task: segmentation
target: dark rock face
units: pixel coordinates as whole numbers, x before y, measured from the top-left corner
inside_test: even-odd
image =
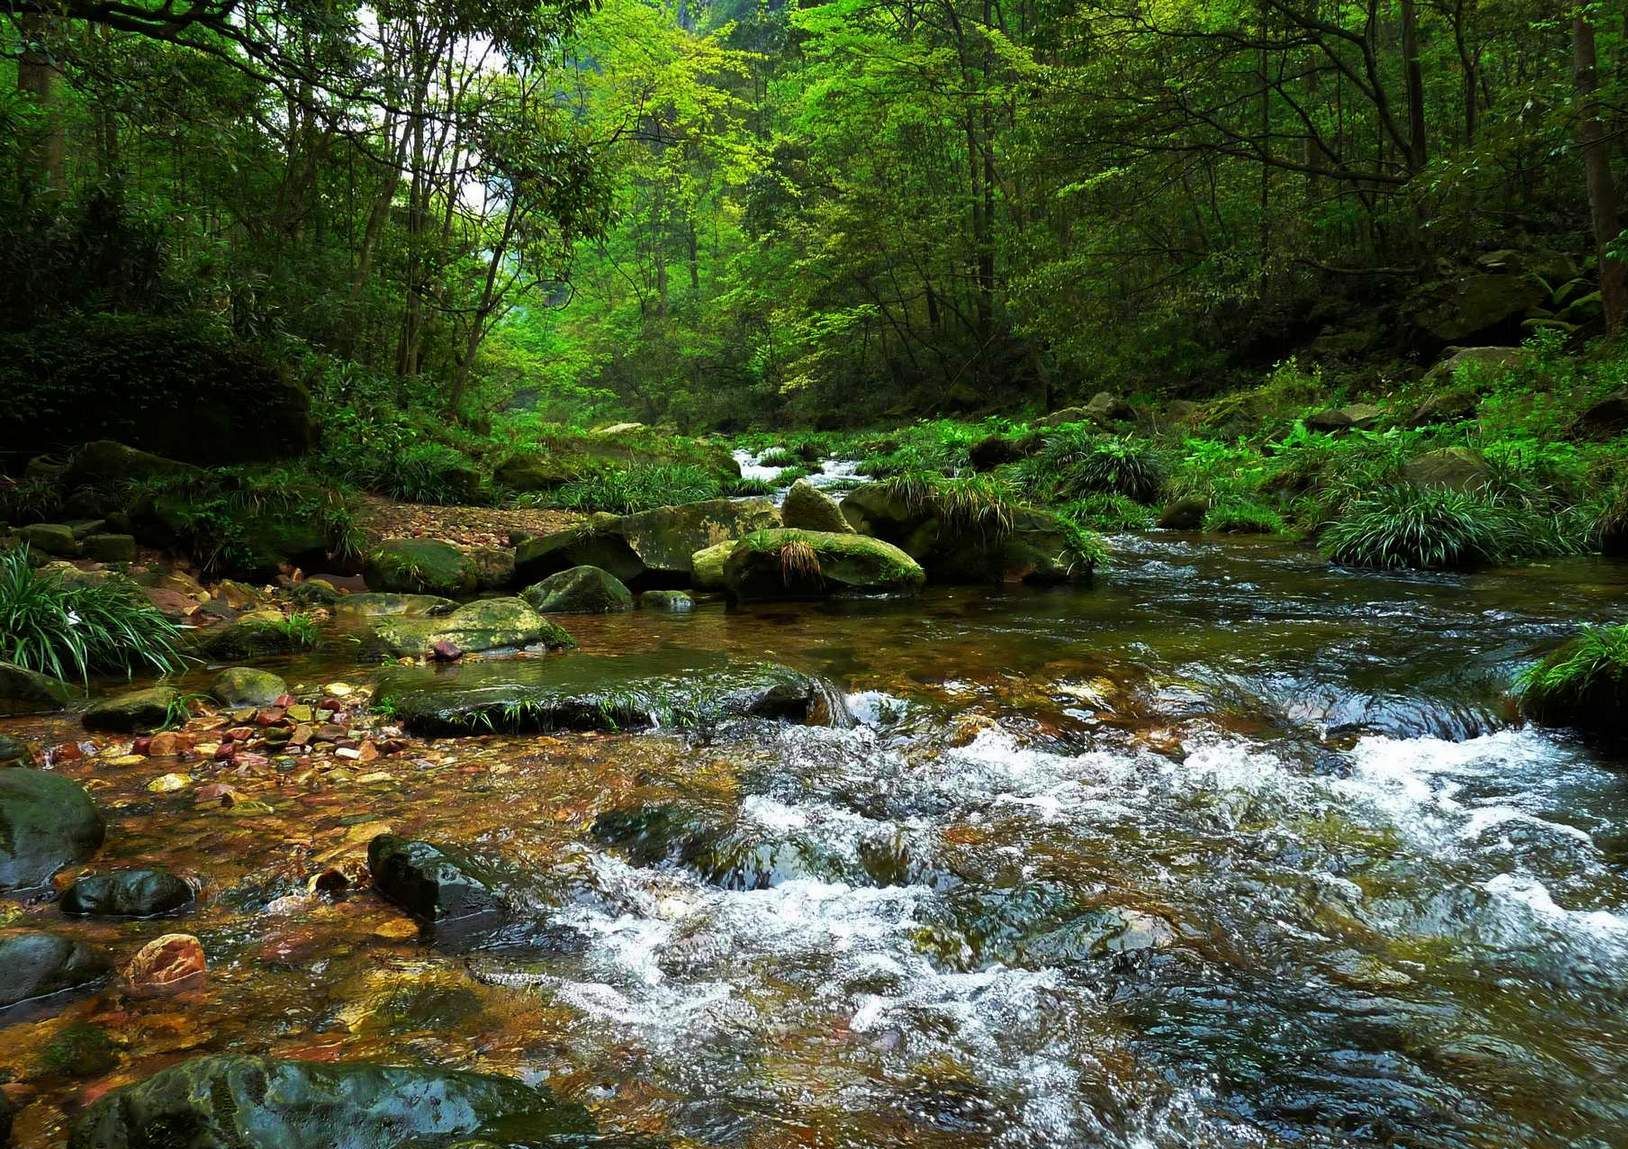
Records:
[[[174,687],[157,686],[141,690],[126,692],[98,702],[88,709],[83,716],[83,724],[87,730],[123,733],[151,731],[164,725],[181,696]]]
[[[558,1101],[549,1091],[506,1078],[446,1070],[352,1064],[315,1064],[256,1057],[212,1056],[185,1062],[100,1098],[73,1123],[69,1149],[340,1149],[373,1149],[467,1145],[607,1145],[582,1107]]]
[[[609,572],[593,566],[579,566],[551,575],[523,591],[520,597],[539,613],[610,613],[633,609],[633,597],[627,586]]]
[[[98,984],[110,974],[111,968],[106,958],[79,941],[49,932],[31,930],[0,938],[0,1009]]]
[[[63,912],[70,915],[133,917],[152,917],[176,912],[192,904],[195,893],[185,881],[162,869],[132,869],[88,876],[76,880],[63,895],[60,905]]]
[[[104,835],[104,822],[86,791],[73,781],[56,774],[29,768],[0,769],[0,891],[31,889],[45,884],[63,866],[86,859],[101,846]]]
[[[1592,405],[1577,418],[1570,431],[1573,437],[1593,441],[1602,441],[1615,437],[1628,428],[1628,389],[1610,395]]]
[[[1016,439],[998,435],[991,435],[974,444],[969,450],[969,462],[974,470],[980,472],[992,471],[998,467],[1017,462],[1033,453],[1042,444],[1039,436],[1031,436],[1026,439]]]
[[[36,764],[33,753],[29,746],[20,739],[9,735],[0,735],[0,768],[9,767],[30,767]]]
[[[72,689],[62,681],[8,662],[0,661],[0,715],[22,715],[53,712],[65,708],[73,697]]]
[[[569,729],[626,730],[657,726],[696,727],[738,717],[756,716],[842,726],[852,721],[840,696],[819,679],[784,667],[757,663],[740,664],[711,653],[669,649],[636,658],[583,655],[552,659],[474,663],[442,671],[408,667],[389,672],[378,680],[377,698],[390,700],[398,720],[412,732],[428,735],[455,735],[501,730],[523,731]]]
[[[0,442],[34,444],[40,451],[82,444],[93,439],[109,439],[175,460],[211,464],[274,460],[306,452],[313,442],[308,392],[251,345],[234,341],[215,325],[192,320],[101,314],[64,320],[0,338]]]
[[[1519,337],[1521,320],[1548,301],[1549,287],[1533,273],[1481,272],[1465,275],[1455,280],[1429,285],[1421,290],[1412,301],[1412,321],[1420,340],[1437,346],[1506,339],[1513,343]]]
[[[1201,528],[1209,509],[1208,499],[1196,497],[1188,497],[1175,500],[1164,507],[1157,521],[1157,526],[1164,529],[1179,530],[1197,530]]]
[[[422,925],[430,928],[495,926],[503,909],[499,879],[493,869],[456,848],[405,839],[388,833],[372,839],[367,856],[376,889],[386,899],[406,912]]]

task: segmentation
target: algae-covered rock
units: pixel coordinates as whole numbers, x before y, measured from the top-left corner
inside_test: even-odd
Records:
[[[521,1146],[614,1145],[596,1135],[594,1122],[582,1107],[557,1100],[546,1088],[528,1086],[514,1079],[452,1070],[353,1063],[315,1063],[219,1054],[187,1061],[100,1097],[75,1119],[68,1142],[70,1149],[250,1149],[372,1149],[485,1145]]]
[[[818,598],[841,592],[884,593],[916,593],[926,579],[920,564],[899,548],[885,541],[860,535],[780,529],[756,532],[735,543],[724,565],[724,588],[737,601]]]
[[[78,557],[82,547],[71,526],[65,524],[47,523],[35,523],[18,528],[18,538],[35,552],[56,557]]]
[[[481,583],[477,563],[472,553],[440,540],[419,538],[385,539],[365,558],[363,574],[370,591],[449,596],[465,596],[475,593]]]
[[[10,716],[52,712],[66,708],[73,696],[73,689],[60,680],[9,662],[0,661],[0,715]]]
[[[394,656],[427,656],[449,647],[459,652],[468,653],[541,646],[553,649],[575,646],[573,638],[556,624],[544,618],[521,598],[495,598],[466,603],[448,614],[427,616],[386,616],[373,623],[372,637],[382,652]]]
[[[1209,502],[1207,498],[1190,496],[1173,500],[1162,509],[1156,524],[1160,529],[1180,530],[1196,530],[1200,529],[1209,510]]]
[[[199,651],[210,660],[218,662],[243,661],[305,649],[312,641],[311,631],[285,617],[276,609],[268,609],[249,612],[219,629],[206,633],[198,642]]]
[[[520,597],[540,613],[610,613],[632,609],[633,597],[627,586],[609,572],[593,566],[578,566],[551,575],[522,592]]]
[[[1424,340],[1441,345],[1516,336],[1522,319],[1547,302],[1550,293],[1547,285],[1535,275],[1528,273],[1507,274],[1494,272],[1469,274],[1423,288],[1411,302],[1410,319]]]
[[[692,556],[692,585],[696,590],[719,591],[724,589],[724,568],[730,553],[733,549],[735,540],[729,540],[697,551]]]
[[[638,603],[641,608],[672,613],[687,613],[695,608],[695,600],[688,592],[680,590],[652,590],[641,593]]]
[[[768,499],[716,499],[662,508],[621,517],[600,515],[568,530],[522,542],[516,554],[516,578],[528,584],[574,566],[598,566],[630,586],[683,586],[690,583],[694,552],[757,530],[781,525],[780,512]]]
[[[146,732],[160,728],[171,719],[180,703],[181,695],[176,688],[168,686],[156,686],[138,690],[124,692],[96,702],[83,715],[82,722],[87,730],[126,733]]]
[[[1423,453],[1408,461],[1402,468],[1402,479],[1421,487],[1438,488],[1466,492],[1483,488],[1490,480],[1490,468],[1479,452],[1467,447],[1456,446],[1443,448]]]
[[[801,722],[847,725],[849,718],[839,695],[818,679],[780,665],[733,662],[717,653],[666,648],[646,655],[616,657],[579,654],[557,659],[474,663],[446,669],[404,668],[389,671],[377,682],[376,697],[389,700],[394,715],[408,730],[426,735],[567,729],[624,730],[661,726],[694,727],[743,716],[775,717]]]
[[[229,707],[261,707],[273,705],[276,699],[288,693],[287,683],[281,678],[271,672],[249,667],[230,667],[219,671],[211,685],[211,694],[220,703]]]
[[[548,491],[595,472],[611,468],[677,464],[698,467],[722,483],[740,478],[739,466],[728,447],[720,443],[659,434],[639,424],[622,424],[586,435],[558,436],[544,441],[537,449],[507,458],[496,468],[494,478],[502,485],[519,492]]]
[[[136,555],[136,540],[132,535],[100,532],[86,535],[81,541],[81,548],[84,557],[98,562],[109,563],[130,562],[134,560]]]
[[[852,530],[836,501],[804,479],[798,479],[791,487],[780,509],[784,527],[836,533],[846,533]]]
[[[198,473],[198,467],[110,440],[98,440],[86,444],[74,451],[62,476],[63,484],[69,489],[123,484],[148,479]]]
[[[101,846],[105,832],[103,820],[89,794],[79,784],[61,775],[23,766],[0,769],[0,892],[43,886],[62,867],[87,859]]]
[[[336,615],[361,618],[394,617],[429,617],[450,614],[459,606],[455,600],[433,595],[403,594],[371,592],[344,596],[334,606]]]
[[[450,925],[497,917],[502,910],[501,879],[494,868],[453,847],[406,839],[392,834],[380,834],[370,842],[367,859],[376,891],[425,926]]]
[[[29,767],[35,765],[35,758],[32,749],[21,739],[12,735],[0,734],[0,768],[15,767]]]

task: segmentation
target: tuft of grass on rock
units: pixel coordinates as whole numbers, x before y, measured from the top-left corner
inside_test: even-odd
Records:
[[[633,466],[603,469],[566,484],[552,497],[553,505],[566,509],[626,514],[720,497],[722,489],[717,479],[700,467],[690,464],[641,464]]]
[[[1206,512],[1202,529],[1211,533],[1252,534],[1282,534],[1287,528],[1281,515],[1271,508],[1249,500],[1229,499],[1215,504]]]
[[[1514,689],[1522,714],[1543,725],[1575,726],[1586,731],[1607,735],[1619,742],[1628,742],[1621,728],[1621,716],[1628,712],[1628,624],[1611,626],[1585,626],[1579,634],[1543,660],[1521,672]]]
[[[1348,502],[1340,516],[1324,530],[1320,543],[1329,560],[1342,565],[1381,570],[1425,569],[1434,570],[1465,569],[1501,560],[1511,547],[1512,519],[1505,509],[1481,497],[1450,490],[1394,485]]]

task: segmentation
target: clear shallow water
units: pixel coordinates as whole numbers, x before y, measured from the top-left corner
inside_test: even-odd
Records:
[[[201,876],[215,895],[193,923],[215,961],[208,985],[182,1005],[93,998],[72,1013],[120,1037],[121,1073],[137,1076],[189,1047],[467,1064],[542,1079],[593,1107],[607,1127],[705,1146],[1613,1146],[1628,1141],[1628,781],[1571,740],[1510,724],[1501,693],[1515,667],[1580,622],[1621,617],[1628,567],[1589,561],[1469,577],[1385,578],[1328,571],[1311,553],[1272,542],[1120,539],[1121,565],[1095,590],[934,590],[917,603],[853,603],[569,619],[585,650],[665,662],[676,647],[771,658],[831,677],[859,722],[850,730],[743,723],[702,738],[577,735],[442,742],[386,784],[289,787],[272,821],[230,823],[143,791],[157,767],[98,771],[103,802],[118,810],[111,855],[165,861]],[[501,853],[540,877],[539,919],[576,939],[550,952],[442,954],[393,933],[390,914],[366,893],[334,904],[302,896],[304,874],[371,822]],[[593,826],[605,810],[672,812],[730,863],[709,870],[609,842]],[[51,1144],[58,1130],[43,1104],[25,1111],[21,1144]],[[48,1043],[60,1018],[9,1029],[13,1051]],[[41,1097],[71,1106],[86,1085],[44,1073]]]

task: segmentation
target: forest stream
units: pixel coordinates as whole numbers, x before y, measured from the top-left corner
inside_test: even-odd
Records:
[[[832,684],[828,726],[742,718],[702,730],[444,738],[322,785],[272,778],[237,812],[151,788],[163,762],[113,753],[57,757],[54,768],[90,786],[110,825],[98,866],[162,865],[201,885],[200,905],[184,921],[209,953],[208,975],[176,994],[143,996],[114,988],[3,1021],[0,1070],[28,1087],[14,1137],[26,1149],[61,1144],[72,1113],[107,1090],[204,1051],[452,1066],[515,1075],[589,1107],[607,1144],[750,1147],[1621,1146],[1628,1133],[1628,779],[1579,742],[1514,722],[1503,700],[1516,669],[1628,595],[1628,567],[1588,558],[1459,576],[1343,572],[1292,543],[1165,533],[1116,539],[1116,567],[1092,589],[930,589],[921,597],[575,617],[580,652],[536,659],[538,670],[602,656],[663,670],[769,659]],[[327,865],[343,870],[381,829],[481,850],[512,868],[532,916],[495,943],[433,946],[367,887],[311,881]],[[43,901],[16,919],[126,951],[170,927],[160,922],[69,921]],[[274,667],[292,683],[368,686],[373,675],[329,646]],[[69,717],[0,720],[0,731],[59,748],[86,736]]]

